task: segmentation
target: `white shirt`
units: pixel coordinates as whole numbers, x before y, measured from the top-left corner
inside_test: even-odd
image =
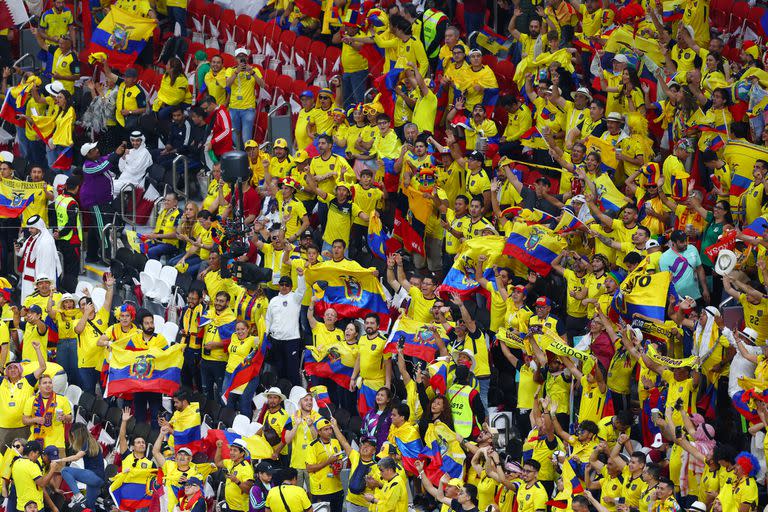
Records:
[[[279,294],[270,300],[266,312],[266,328],[268,335],[277,340],[291,340],[300,338],[299,322],[301,313],[301,305],[306,289],[304,276],[298,276],[298,282],[296,290],[283,295]]]
[[[728,388],[728,393],[731,398],[742,389],[738,382],[739,377],[745,377],[754,378],[756,365],[742,356],[738,350],[737,343],[731,330],[725,327],[722,332],[729,342],[730,346],[736,349],[736,353],[731,361],[730,366]],[[742,343],[747,352],[757,355],[762,354],[762,348]]]

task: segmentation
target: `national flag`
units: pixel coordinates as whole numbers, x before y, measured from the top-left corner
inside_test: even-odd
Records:
[[[146,45],[157,25],[157,20],[139,15],[135,13],[121,9],[116,6],[112,6],[102,21],[93,32],[91,41],[86,53],[102,52],[106,53],[111,67],[122,71],[133,64]]]
[[[382,260],[386,260],[386,243],[389,237],[389,236],[385,230],[379,214],[377,211],[373,210],[370,214],[369,219],[367,241],[372,254]]]
[[[757,393],[754,389],[740,390],[732,397],[732,401],[735,408],[750,424],[756,424],[762,422],[759,416],[755,405],[752,400],[755,399]]]
[[[551,270],[551,262],[566,248],[566,241],[549,228],[541,225],[527,225],[523,223],[515,223],[503,249],[503,253],[521,262],[527,267],[542,276],[548,275]]]
[[[441,325],[424,323],[402,316],[395,322],[383,353],[397,354],[399,344],[403,345],[403,354],[428,362],[433,361],[438,351],[438,340],[442,340],[443,344],[448,344],[449,340],[447,333]]]
[[[37,191],[42,190],[44,183],[40,182],[35,183],[12,179],[2,179],[0,182],[0,218],[18,218],[22,213],[34,200],[34,195]]]
[[[563,485],[563,489],[556,494],[554,498],[548,502],[550,506],[561,509],[565,509],[571,498],[576,495],[584,493],[584,488],[580,480],[577,476],[580,472],[579,464],[568,456],[561,466],[561,477]]]
[[[616,157],[615,147],[609,142],[600,138],[591,135],[586,138],[584,143],[587,148],[587,154],[595,152],[600,155],[603,170],[613,175],[618,167],[619,163]]]
[[[450,380],[452,379],[451,365],[449,361],[439,359],[426,366],[430,376],[429,384],[437,394],[445,395],[451,384]]]
[[[682,0],[662,0],[662,19],[664,24],[672,24],[682,19],[684,14],[684,9]]]
[[[226,403],[230,394],[243,387],[253,380],[258,379],[265,359],[266,354],[271,345],[268,336],[265,334],[259,347],[253,351],[230,373],[226,373],[222,386],[223,391],[222,400]]]
[[[151,348],[141,352],[133,351],[113,346],[109,359],[109,369],[106,387],[106,396],[124,396],[139,392],[148,392],[172,395],[179,389],[184,346],[180,344],[175,344],[164,350]]]
[[[447,273],[442,284],[437,288],[437,293],[442,296],[448,296],[452,293],[458,293],[464,300],[479,289],[479,284],[476,280],[475,273],[475,265],[481,255],[485,255],[487,259],[484,266],[483,273],[486,278],[493,276],[492,267],[500,259],[508,260],[502,254],[506,239],[502,236],[487,236],[474,238],[466,241],[460,246],[451,268]]]
[[[407,421],[403,426],[399,427],[392,426],[390,429],[390,435],[395,440],[395,445],[401,456],[402,463],[405,470],[411,474],[416,475],[418,472],[415,466],[415,461],[420,459],[424,448],[423,442],[415,425]]]
[[[321,19],[323,10],[323,6],[321,0],[296,0],[294,3],[295,7],[305,16],[311,18],[317,19]]]
[[[43,142],[48,143],[54,132],[56,120],[54,115],[45,115],[35,116],[33,115],[29,124],[35,133]]]
[[[305,349],[304,354],[304,369],[308,375],[324,378],[328,378],[332,380],[344,389],[349,389],[354,367],[346,364],[336,348],[332,346],[325,351],[313,346]]]
[[[724,147],[726,142],[722,136],[719,134],[710,140],[709,145],[709,149],[713,151],[718,151]]]
[[[29,20],[29,16],[23,0],[3,0],[0,4],[0,30],[9,29],[25,23]]]
[[[667,392],[667,388],[660,389],[658,388],[652,388],[649,392],[648,398],[643,401],[643,407],[641,413],[641,423],[643,438],[643,445],[647,447],[651,445],[656,434],[660,433],[660,429],[652,420],[652,410],[657,409],[660,411],[664,411],[666,407]]]
[[[430,423],[424,436],[424,443],[425,447],[422,455],[429,457],[435,457],[440,454],[440,470],[452,478],[461,478],[463,473],[463,466],[466,456],[457,439],[456,433],[438,419],[437,421]]]
[[[433,188],[419,186],[418,180],[412,179],[408,187],[402,189],[396,194],[395,212],[394,235],[402,241],[405,248],[409,252],[425,255],[424,244],[425,229],[433,213],[433,202],[431,197],[423,197],[432,192]]]
[[[22,82],[19,85],[9,88],[6,93],[0,112],[0,118],[10,123],[20,127],[25,125],[25,121],[16,117],[25,113],[25,106],[31,94],[33,82]],[[0,7],[1,12],[3,7]]]
[[[395,193],[397,190],[399,185],[400,179],[399,173],[395,170],[394,165],[397,159],[388,157],[383,156],[379,157],[382,161],[384,173],[383,182],[388,193]]]
[[[376,407],[376,396],[379,390],[368,386],[363,380],[358,390],[358,400],[357,402],[358,412],[361,418],[364,418],[368,411]]]
[[[696,408],[702,415],[706,419],[711,422],[715,419],[716,415],[715,406],[716,408],[716,389],[714,385],[710,383],[703,394],[696,402]]]
[[[332,307],[341,318],[363,318],[370,313],[378,314],[382,329],[386,329],[389,323],[389,312],[381,283],[375,275],[375,268],[365,268],[355,262],[348,259],[341,262],[322,262],[307,269],[305,276],[307,287],[311,286],[319,297],[318,301],[315,305],[315,312],[321,316],[327,308]]]
[[[125,472],[121,472],[114,476],[109,487],[110,494],[117,508],[122,511],[134,511],[145,508],[150,506],[155,489],[155,485],[157,481],[157,468],[132,467],[131,469]]]
[[[537,140],[543,140],[543,137],[538,128],[534,125],[520,136],[520,141],[521,139],[523,145],[533,144]]]
[[[672,282],[672,273],[667,271],[641,275],[636,278],[627,277],[622,285],[622,289],[618,291],[611,301],[611,309],[627,322],[631,322],[636,313],[664,322],[666,312],[666,306]],[[629,284],[628,289],[624,290],[624,283]]]
[[[636,49],[641,51],[657,65],[664,65],[664,55],[660,48],[657,40],[643,35],[631,25],[625,24],[614,30],[609,34],[603,49],[607,53],[622,53],[628,48]],[[608,12],[608,9],[603,10]]]
[[[404,87],[400,82],[400,77],[407,65],[404,59],[399,59],[392,68],[384,74],[376,78],[373,83],[373,87],[380,92],[380,96],[379,100],[384,108],[384,112],[392,119],[394,118],[394,111],[397,98],[396,89]]]
[[[611,178],[608,174],[603,173],[592,181],[594,182],[601,207],[605,211],[618,212],[628,203],[627,199],[618,189]]]
[[[65,171],[69,171],[73,163],[73,147],[70,146],[65,148],[57,158],[52,165],[52,169],[55,169]]]
[[[173,445],[175,453],[181,448],[189,448],[193,454],[203,450],[202,435],[201,429],[202,425],[200,406],[199,402],[192,402],[182,411],[175,411],[169,423],[173,429]]]
[[[562,209],[562,215],[560,220],[554,230],[556,234],[566,234],[574,231],[578,229],[586,227],[584,223],[576,217],[568,207]]]
[[[732,173],[731,184],[729,192],[732,210],[741,210],[740,197],[749,187],[752,183],[753,179],[753,171],[756,160],[760,159],[768,161],[768,148],[746,142],[730,140],[725,146],[723,153],[723,158],[730,168]]]
[[[331,402],[331,401],[327,387],[323,385],[318,385],[311,388],[311,392],[317,404],[320,408],[328,406]]]
[[[765,233],[768,226],[768,220],[764,217],[759,217],[754,221],[742,229],[743,234],[748,236],[761,238]]]
[[[495,32],[486,25],[480,30],[470,34],[470,46],[474,39],[474,45],[486,50],[491,54],[501,59],[505,59],[509,52],[514,41],[503,36]]]

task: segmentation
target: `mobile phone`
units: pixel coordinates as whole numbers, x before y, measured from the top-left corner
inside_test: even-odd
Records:
[[[675,429],[675,434],[676,438],[681,438],[683,434],[682,427],[680,426],[676,426]]]

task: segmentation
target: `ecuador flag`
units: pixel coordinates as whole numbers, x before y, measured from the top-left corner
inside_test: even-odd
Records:
[[[137,392],[150,392],[171,395],[177,391],[180,385],[181,367],[183,363],[183,356],[184,344],[175,344],[166,349],[151,348],[143,351],[135,351],[117,347],[113,347],[109,360],[109,370],[107,379],[106,396],[119,396],[130,395]]]
[[[604,173],[594,179],[595,186],[601,207],[605,211],[610,211],[617,212],[623,208],[628,202],[625,196],[618,190],[610,176]]]
[[[194,454],[203,450],[201,430],[202,423],[200,411],[200,407],[198,402],[192,402],[182,411],[175,411],[169,422],[173,430],[174,451],[178,451],[182,447],[191,449]]]
[[[627,322],[631,322],[635,313],[639,313],[647,317],[664,322],[665,316],[667,299],[670,292],[672,274],[668,271],[642,275],[627,283],[626,290],[623,284],[621,290],[612,298],[611,309]],[[625,282],[630,280],[629,276]]]
[[[140,509],[149,507],[155,490],[155,485],[157,473],[157,469],[153,468],[147,468],[133,467],[128,471],[119,473],[114,477],[109,489],[111,495],[118,509],[122,511],[134,511]]]
[[[34,183],[11,179],[3,179],[0,182],[0,218],[17,218],[21,215],[25,208],[33,202],[35,193],[43,188],[45,182],[40,182]]]
[[[323,350],[317,347],[310,347],[305,350],[304,355],[304,367],[307,374],[314,376],[331,379],[344,389],[348,389],[351,381],[351,377],[355,368],[347,365],[333,345],[326,350]]]
[[[375,209],[370,213],[367,237],[368,245],[372,254],[382,260],[386,260],[386,244],[389,237],[385,230],[379,214]]]
[[[439,420],[432,423],[430,423],[424,436],[424,441],[425,447],[422,453],[422,457],[428,459],[434,459],[439,457],[440,465],[440,470],[452,478],[461,478],[463,473],[463,466],[466,456],[457,439],[456,433]]]
[[[588,154],[594,152],[599,154],[601,158],[601,162],[604,170],[612,174],[614,173],[618,167],[618,160],[616,157],[615,147],[609,142],[591,135],[586,138],[585,143]]]
[[[530,269],[543,276],[548,275],[551,270],[551,263],[566,246],[566,241],[546,226],[538,225],[528,225],[524,223],[515,223],[503,249],[503,253],[521,262]]]
[[[731,207],[741,213],[743,209],[740,199],[742,195],[749,187],[752,183],[753,179],[753,171],[756,160],[760,159],[768,161],[768,148],[740,141],[732,141],[727,142],[723,151],[723,158],[731,169],[732,174],[730,190],[729,191]]]
[[[489,280],[493,279],[492,267],[501,259],[508,259],[502,255],[506,240],[501,236],[487,236],[470,239],[464,242],[459,249],[453,265],[446,275],[443,282],[438,288],[437,293],[443,296],[453,293],[457,293],[464,299],[479,289],[479,284],[476,280],[475,269],[479,256],[483,255],[487,256],[483,271],[483,275]]]
[[[6,93],[4,100],[0,109],[0,118],[9,122],[17,126],[24,126],[24,120],[18,118],[17,116],[25,113],[25,105],[31,94],[31,90],[34,84],[28,80],[14,87],[9,88]]]
[[[382,329],[386,329],[389,322],[389,312],[381,283],[374,274],[375,268],[365,268],[350,259],[340,262],[323,262],[308,268],[305,274],[307,285],[312,287],[314,292],[320,296],[320,300],[315,305],[316,314],[322,315],[327,308],[333,307],[341,318],[364,318],[368,313],[373,313],[379,316]]]
[[[102,52],[107,54],[110,66],[114,69],[123,70],[132,65],[147,43],[158,23],[155,19],[143,17],[137,14],[112,6],[105,17],[94,31],[88,49],[88,53]]]
[[[443,344],[450,342],[447,334],[441,325],[423,323],[401,315],[394,325],[383,353],[396,354],[398,350],[398,344],[403,343],[403,353],[408,356],[412,356],[427,362],[434,360],[439,348],[438,340],[442,340]]]

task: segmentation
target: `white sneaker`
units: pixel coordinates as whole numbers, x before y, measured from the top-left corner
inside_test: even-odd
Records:
[[[85,501],[85,497],[82,493],[74,496],[70,502],[68,506],[71,509],[81,504]]]

